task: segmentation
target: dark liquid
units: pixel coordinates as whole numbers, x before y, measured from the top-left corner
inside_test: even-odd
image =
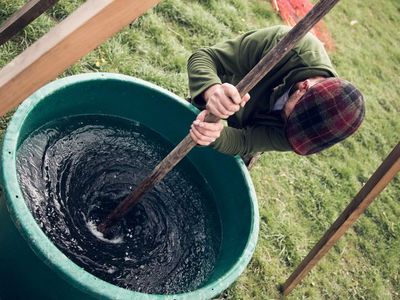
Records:
[[[108,240],[95,230],[97,226],[114,207],[144,179],[163,158],[172,150],[172,146],[148,128],[127,120],[108,116],[78,116],[56,120],[44,126],[29,136],[20,147],[18,154],[18,169],[19,181],[28,206],[41,228],[57,247],[74,262],[95,276],[119,286],[142,292],[168,294],[190,291],[202,285],[212,273],[220,245],[221,229],[212,194],[206,183],[193,166],[185,159],[176,167],[157,185],[142,197],[141,201],[119,222],[112,229],[113,237]]]

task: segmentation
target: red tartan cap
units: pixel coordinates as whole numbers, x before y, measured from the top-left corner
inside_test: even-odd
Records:
[[[337,78],[328,78],[316,84],[309,89],[297,103],[288,118],[285,130],[287,138],[294,152],[301,155],[309,155],[323,150],[343,140],[355,132],[362,122],[365,114],[365,109],[363,97],[359,90],[350,83],[344,80]]]

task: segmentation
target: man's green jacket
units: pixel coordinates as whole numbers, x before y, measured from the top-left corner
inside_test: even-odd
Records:
[[[286,151],[291,150],[290,146],[285,135],[285,122],[280,111],[273,110],[274,105],[278,98],[296,83],[314,76],[336,77],[337,75],[321,42],[311,34],[307,34],[250,92],[250,101],[236,113],[227,120],[229,126],[224,128],[220,136],[211,146],[217,150],[226,154],[243,156],[264,151]],[[234,39],[219,43],[214,46],[198,50],[189,59],[188,64],[189,86],[193,104],[199,108],[204,110],[205,102],[201,94],[212,85],[226,82],[235,85],[275,46],[291,28],[286,26],[275,26],[269,28],[248,32]]]

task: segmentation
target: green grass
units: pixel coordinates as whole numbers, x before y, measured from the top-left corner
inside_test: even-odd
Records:
[[[346,206],[400,139],[400,49],[400,2],[396,0],[354,0],[340,2],[325,19],[336,44],[336,50],[330,55],[339,74],[355,84],[364,93],[367,105],[366,119],[359,131],[349,139],[323,153],[303,158],[291,153],[266,153],[251,173],[260,205],[260,235],[255,254],[247,270],[227,291],[220,295],[219,299],[279,299],[278,287],[285,280]],[[61,76],[87,72],[116,72],[135,76],[155,83],[183,97],[188,97],[186,66],[187,59],[194,50],[237,35],[248,30],[282,23],[267,0],[166,0],[68,69]],[[400,178],[396,177],[356,223],[330,251],[288,298],[296,299],[400,299]],[[20,33],[11,41],[0,47],[0,67],[5,65],[83,2],[63,0]],[[22,0],[0,0],[0,21],[4,20],[23,4]],[[0,120],[0,130],[5,130],[10,114]],[[358,21],[354,26],[349,25],[352,20]]]

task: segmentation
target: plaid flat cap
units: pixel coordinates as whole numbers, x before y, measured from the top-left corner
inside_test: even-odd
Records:
[[[287,121],[285,130],[287,138],[294,152],[301,155],[307,155],[316,153],[333,145],[341,141],[349,136],[357,130],[365,116],[365,109],[363,97],[359,90],[350,83],[344,80],[337,78],[328,78],[310,88],[299,101],[295,106]]]

